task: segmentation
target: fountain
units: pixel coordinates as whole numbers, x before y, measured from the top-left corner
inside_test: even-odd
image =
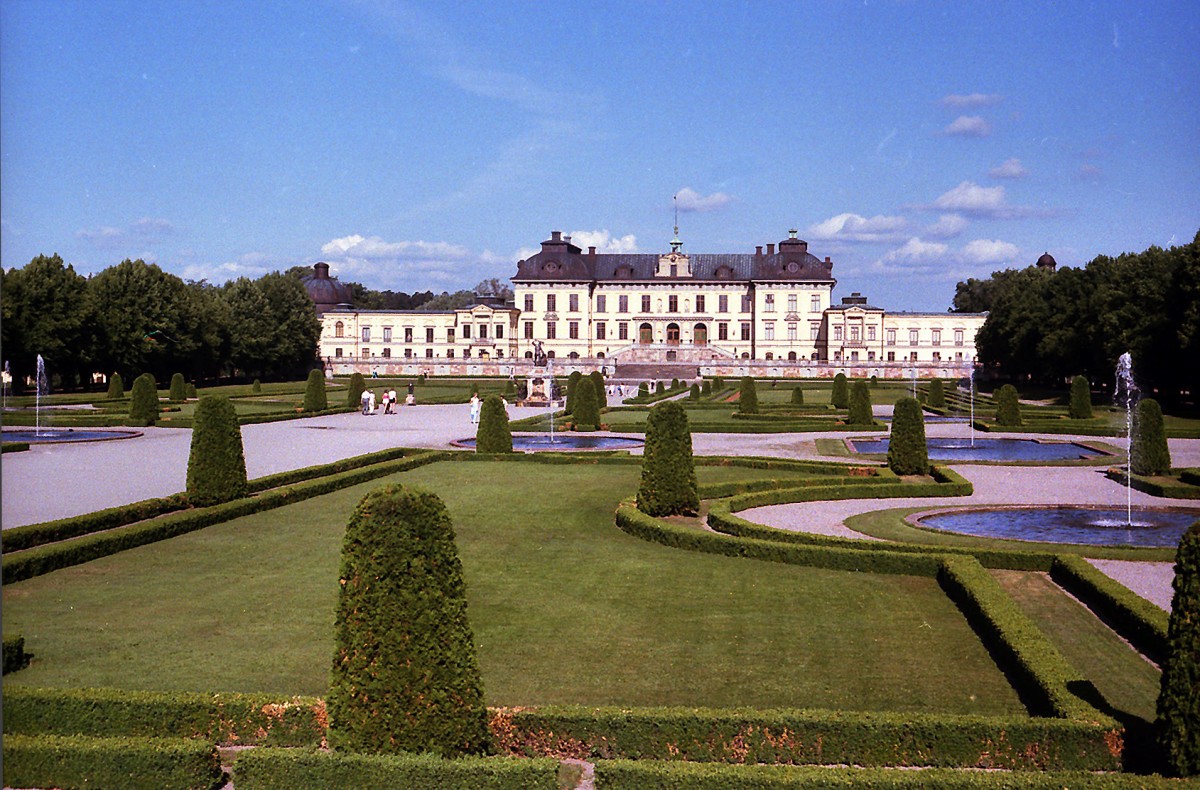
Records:
[[[975,367],[973,359],[968,359],[970,365],[969,378],[970,401],[969,402],[970,409],[969,428],[969,432],[971,447],[974,448],[975,444],[974,414],[975,398]]]
[[[1094,457],[1105,454],[1076,443],[1006,438],[989,438],[981,439],[969,446],[959,438],[930,437],[926,441],[930,461],[1067,462]],[[883,437],[874,439],[854,438],[846,440],[849,448],[853,453],[887,454],[889,446],[889,438]]]
[[[40,402],[43,391],[48,396],[49,390],[44,361],[42,355],[38,354],[36,358],[35,399],[35,435],[41,437]]]
[[[1131,451],[1133,424],[1133,410],[1137,397],[1138,389],[1133,377],[1132,360],[1130,352],[1124,352],[1118,359],[1114,392],[1114,404],[1119,405],[1124,402],[1126,414],[1126,486],[1127,492],[1126,523],[1132,525],[1132,462]]]
[[[555,413],[554,394],[554,385],[552,371],[552,361],[548,357],[546,361],[547,370],[546,379],[547,377],[546,388],[548,401],[549,419],[549,443],[554,445],[554,417]]]
[[[1094,545],[1156,547],[1164,548],[1176,546],[1184,532],[1200,515],[1200,510],[1177,508],[1140,510],[1137,522],[1127,522],[1121,508],[1065,506],[1041,507],[1024,507],[944,510],[919,514],[909,517],[910,522],[920,527],[979,537],[1042,542]]]

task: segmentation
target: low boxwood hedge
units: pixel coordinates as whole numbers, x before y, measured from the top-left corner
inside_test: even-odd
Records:
[[[194,740],[135,737],[103,738],[45,735],[40,736],[6,735],[3,741],[4,782],[6,787],[57,787],[124,788],[132,790],[208,790],[220,784],[222,773],[218,751],[214,744]]]
[[[24,636],[3,637],[2,647],[3,651],[3,660],[2,673],[7,674],[21,670],[27,666],[32,656],[24,650]]]
[[[558,790],[559,762],[551,759],[516,759],[508,757],[444,759],[431,755],[376,755],[310,750],[288,750],[261,748],[241,752],[234,764],[234,784],[240,790],[361,790],[369,788],[434,788],[441,790]]]
[[[1130,484],[1133,488],[1153,496],[1168,498],[1189,499],[1200,499],[1200,475],[1187,474],[1195,470],[1169,470],[1168,475],[1178,475],[1179,482],[1165,482],[1159,477],[1132,474]],[[1127,483],[1126,470],[1121,468],[1109,468],[1106,472],[1107,477],[1123,485]]]
[[[448,453],[433,451],[351,470],[217,505],[175,512],[161,517],[10,554],[6,552],[2,559],[3,584],[19,581],[132,548],[172,537],[236,518],[290,504],[391,474],[404,471],[448,457]]]
[[[197,738],[210,742],[231,745],[317,746],[322,742],[327,724],[324,701],[317,698],[287,697],[259,694],[130,691],[114,689],[62,689],[16,686],[5,686],[3,728],[6,737],[11,734],[32,736],[55,735],[83,735],[93,737],[152,737]]]
[[[746,765],[735,766],[705,763],[658,762],[615,760],[598,762],[594,769],[597,790],[737,790],[769,790],[789,788],[862,788],[868,790],[885,790],[935,787],[944,790],[971,790],[991,788],[1052,790],[1094,788],[1171,788],[1178,784],[1160,777],[1117,774],[1098,774],[1080,771],[1057,771],[1044,773],[970,772],[947,769],[907,770],[842,767],[801,767]]]
[[[1167,637],[1169,614],[1112,579],[1083,558],[1076,555],[1056,555],[1050,569],[1051,579],[1082,602],[1115,631],[1135,646],[1138,650],[1157,663],[1163,663],[1169,646]]]
[[[832,710],[731,710],[668,708],[590,708],[577,705],[493,710],[492,729],[501,752],[521,756],[547,756],[592,760],[625,759],[711,763],[981,768],[1032,771],[1055,770],[1110,770],[1119,767],[1119,755],[1114,756],[1105,740],[1108,730],[1095,724],[1065,719]]]

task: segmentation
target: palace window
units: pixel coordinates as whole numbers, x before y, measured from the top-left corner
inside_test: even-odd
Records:
[[[495,324],[495,331],[494,335],[496,339],[503,339],[504,335],[504,324]]]
[[[812,295],[810,303],[810,312],[820,312],[820,297],[817,295]]]
[[[455,343],[455,329],[451,327],[452,328],[447,328],[447,343]]]
[[[793,341],[793,342],[797,340],[797,324],[793,322],[787,324],[787,337],[788,341]]]
[[[579,339],[579,321],[570,321],[568,325],[569,335],[570,339]]]
[[[340,338],[344,337],[344,322],[338,321],[335,325],[335,337]]]
[[[579,312],[579,299],[578,294],[570,294],[569,297],[568,312]]]
[[[819,339],[820,326],[819,322],[810,322],[810,340],[815,341]]]
[[[936,346],[940,346],[941,342],[941,329],[932,329],[932,345]]]
[[[678,295],[670,295],[668,298],[668,312],[673,313],[678,312]]]
[[[741,340],[748,341],[751,339],[751,322],[741,322],[740,328],[741,330]]]
[[[482,324],[478,326],[478,332],[477,337],[480,339],[487,339],[487,324]]]
[[[703,313],[705,310],[705,295],[696,295],[696,306],[695,313]]]
[[[964,330],[960,329],[954,329],[954,346],[964,346]]]
[[[728,333],[729,326],[728,322],[720,322],[717,324],[718,336],[718,340],[723,341],[727,341],[729,338],[729,331]]]
[[[764,308],[766,312],[775,312],[775,298],[774,294],[765,294],[765,304]]]
[[[546,323],[546,335],[547,339],[556,339],[556,322],[551,321]]]
[[[621,340],[629,340],[629,324],[626,322],[620,322],[618,325],[618,338]]]
[[[642,313],[649,313],[651,310],[651,295],[642,295],[641,300],[641,309]]]
[[[718,312],[723,313],[729,313],[728,304],[728,295],[723,294],[718,296]]]
[[[852,325],[849,329],[850,335],[850,342],[855,343],[860,342],[860,327],[856,325]]]
[[[534,339],[534,321],[525,321],[524,324],[524,339]]]
[[[626,295],[620,295],[618,298],[618,313],[629,313],[629,297]]]
[[[833,328],[833,337],[834,341],[843,341],[843,327],[839,325],[835,325]]]
[[[604,322],[596,322],[596,340],[606,340],[606,326]]]
[[[368,325],[367,327],[362,327],[361,334],[362,342],[370,342],[371,338],[371,329]]]
[[[534,298],[533,294],[524,294],[524,312],[534,312]]]
[[[775,331],[774,322],[767,322],[764,326],[764,340],[771,341],[775,340]]]
[[[557,304],[556,299],[556,294],[547,294],[547,306],[546,308],[547,312],[555,312]]]
[[[455,356],[455,352],[453,348],[449,348],[451,349],[447,349],[446,356],[448,358],[454,358]]]
[[[463,354],[463,358],[466,359],[471,357],[471,351],[468,347],[468,349],[464,349]]]
[[[606,296],[602,294],[596,296],[596,312],[601,313],[606,312]]]
[[[797,306],[798,298],[796,294],[788,294],[788,303],[787,310],[789,313],[793,313],[797,312]]]
[[[464,324],[462,327],[462,331],[461,335],[464,340],[471,338],[471,324]]]
[[[896,329],[887,329],[886,332],[886,345],[896,345]]]
[[[434,358],[434,350],[431,348],[425,348],[425,358]]]
[[[851,351],[851,355],[850,357],[851,361],[858,361],[859,359],[859,352],[857,351]]]
[[[748,313],[752,311],[752,301],[749,294],[743,294],[741,297],[741,313]]]
[[[918,352],[914,351],[910,353],[909,361],[916,362],[918,359]]]
[[[872,342],[876,340],[876,328],[873,324],[867,327],[867,340]]]
[[[896,361],[895,360],[895,353],[894,351],[890,351],[888,352],[887,353],[887,361],[892,362]]]
[[[425,331],[425,338],[427,343],[431,343],[434,342],[434,328],[428,326]]]
[[[383,342],[391,342],[393,337],[392,327],[383,327]]]
[[[919,344],[919,329],[909,329],[909,346],[915,346]]]
[[[404,330],[404,343],[413,343],[413,329],[410,327],[406,327]],[[391,339],[386,336],[390,334],[389,329],[385,329],[385,341]]]
[[[381,356],[384,358],[391,358],[391,348],[387,347],[382,350]]]
[[[343,348],[339,347],[337,347],[336,349],[335,347],[335,352],[334,356],[338,358],[344,357],[343,356]]]

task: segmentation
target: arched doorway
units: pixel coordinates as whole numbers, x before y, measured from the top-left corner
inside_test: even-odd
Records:
[[[669,345],[678,345],[680,342],[680,329],[678,324],[674,323],[667,324],[666,333],[666,340]]]
[[[694,345],[701,346],[707,345],[707,329],[706,325],[701,323],[702,324],[696,324],[693,329],[693,339]]]
[[[788,361],[793,362],[797,361],[797,355],[794,351],[788,353]]]
[[[653,341],[653,331],[651,325],[648,323],[644,323],[639,326],[639,344],[651,344]]]

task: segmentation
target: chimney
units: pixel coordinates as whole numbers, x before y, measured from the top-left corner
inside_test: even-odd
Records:
[[[831,265],[831,260],[829,256],[825,256],[824,263],[827,265]]]
[[[314,263],[314,278],[320,280],[325,280],[329,279],[329,265],[323,262]]]
[[[589,246],[588,251],[588,256],[591,258],[595,258],[596,254],[596,246]]]
[[[551,236],[551,241],[557,242],[561,240],[561,231],[552,231]]]
[[[763,249],[762,245],[756,245],[756,249],[755,254],[756,258],[762,258]]]
[[[775,255],[775,243],[771,243],[767,245],[767,255]]]
[[[569,235],[563,237],[563,240],[570,245],[572,237]]]

